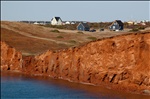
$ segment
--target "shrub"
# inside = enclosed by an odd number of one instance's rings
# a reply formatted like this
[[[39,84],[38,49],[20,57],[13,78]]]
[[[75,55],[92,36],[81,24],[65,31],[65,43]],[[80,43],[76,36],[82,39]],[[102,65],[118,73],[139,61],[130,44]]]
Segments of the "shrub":
[[[81,34],[85,34],[81,31],[78,31],[77,33]]]
[[[57,38],[65,38],[62,36],[57,36]]]
[[[58,43],[59,48],[63,48],[61,49],[66,48],[69,47],[65,44],[60,43],[59,45]]]
[[[74,40],[70,40],[69,43],[71,43],[75,44],[77,42]]]
[[[56,29],[52,30],[50,31],[52,32],[59,33],[60,31]]]
[[[86,39],[97,40],[97,38],[95,37],[89,37]]]
[[[140,27],[137,29],[143,30],[146,28],[144,27]]]
[[[130,30],[130,32],[135,32],[140,30],[137,28],[132,28],[134,29]]]

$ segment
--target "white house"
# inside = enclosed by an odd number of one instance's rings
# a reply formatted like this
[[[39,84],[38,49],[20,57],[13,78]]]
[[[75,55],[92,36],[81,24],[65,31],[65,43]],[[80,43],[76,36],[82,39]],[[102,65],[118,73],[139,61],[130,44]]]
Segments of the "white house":
[[[66,21],[65,24],[70,24],[70,21]]]
[[[142,25],[146,25],[146,23],[144,22],[139,23]]]
[[[129,21],[127,22],[129,25],[133,25],[135,23],[133,21]]]
[[[75,24],[74,20],[73,22],[72,20],[71,24]]]
[[[60,17],[53,17],[51,20],[51,25],[62,25],[63,23]]]
[[[39,24],[37,21],[32,24],[37,24],[35,25]]]

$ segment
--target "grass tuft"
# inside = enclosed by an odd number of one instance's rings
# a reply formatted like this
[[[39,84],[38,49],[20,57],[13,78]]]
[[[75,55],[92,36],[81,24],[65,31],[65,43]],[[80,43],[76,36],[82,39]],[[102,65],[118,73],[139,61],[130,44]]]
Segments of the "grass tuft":
[[[77,33],[81,34],[85,34],[81,31],[78,31]]]
[[[69,43],[75,44],[78,43],[74,40],[70,40]]]
[[[97,38],[95,37],[87,37],[87,39],[93,40],[97,40]]]
[[[60,31],[56,29],[52,30],[51,31],[51,32],[60,33]]]

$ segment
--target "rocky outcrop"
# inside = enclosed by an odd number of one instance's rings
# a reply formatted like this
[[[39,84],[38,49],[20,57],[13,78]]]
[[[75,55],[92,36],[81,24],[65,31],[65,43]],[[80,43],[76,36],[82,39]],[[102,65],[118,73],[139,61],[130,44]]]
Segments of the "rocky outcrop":
[[[146,32],[148,33],[137,33],[129,34],[108,38],[103,39],[92,42],[80,47],[71,48],[64,50],[54,52],[50,50],[40,55],[30,57],[25,57],[22,63],[21,59],[21,55],[17,53],[15,54],[11,54],[11,58],[6,56],[10,56],[6,53],[10,52],[9,50],[5,51],[4,55],[2,55],[3,60],[8,59],[6,58],[10,59],[8,61],[4,61],[1,67],[2,70],[4,66],[3,64],[7,64],[7,67],[6,65],[8,71],[9,66],[10,68],[14,64],[11,59],[14,59],[14,57],[17,54],[17,55],[16,59],[18,64],[14,66],[16,68],[11,68],[13,69],[17,69],[21,67],[23,72],[30,74],[43,75],[49,76],[55,78],[59,78],[68,80],[76,82],[80,82],[93,84],[97,85],[104,84],[111,85],[112,88],[114,88],[122,90],[129,90],[133,92],[139,90],[150,90],[150,36],[150,32]],[[11,47],[11,52],[15,53],[15,52],[14,50],[13,52]],[[6,46],[5,48],[1,48],[4,49],[8,49]],[[13,64],[11,66],[9,65],[8,64]]]
[[[0,43],[1,45],[1,71],[4,70],[21,70],[22,68],[22,56],[21,52],[16,51],[15,49],[9,46],[4,42],[1,41]]]

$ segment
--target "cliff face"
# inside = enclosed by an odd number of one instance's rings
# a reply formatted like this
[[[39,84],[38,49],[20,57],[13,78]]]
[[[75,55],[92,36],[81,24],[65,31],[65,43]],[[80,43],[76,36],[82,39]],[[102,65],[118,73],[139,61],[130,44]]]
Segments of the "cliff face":
[[[41,74],[52,77],[64,79],[76,82],[81,82],[95,84],[97,85],[102,84],[107,84],[116,85],[115,88],[119,88],[123,90],[127,90],[134,91],[139,89],[143,90],[147,89],[150,90],[150,37],[150,33],[136,33],[138,34],[133,34],[118,36],[110,38],[104,39],[89,43],[81,47],[76,48],[72,48],[65,50],[55,52],[49,51],[46,52],[40,55],[38,55],[34,57],[25,57],[22,62],[21,54],[16,52],[14,49],[10,48],[10,49],[6,47],[6,45],[2,43],[2,62],[1,69],[8,69],[12,70],[21,68],[22,71],[26,73],[33,74],[41,75]],[[121,86],[123,87],[117,87],[119,86],[117,85]]]
[[[0,42],[1,46],[1,70],[21,70],[22,68],[22,54],[21,53],[17,51],[13,48],[9,46],[4,42]]]

